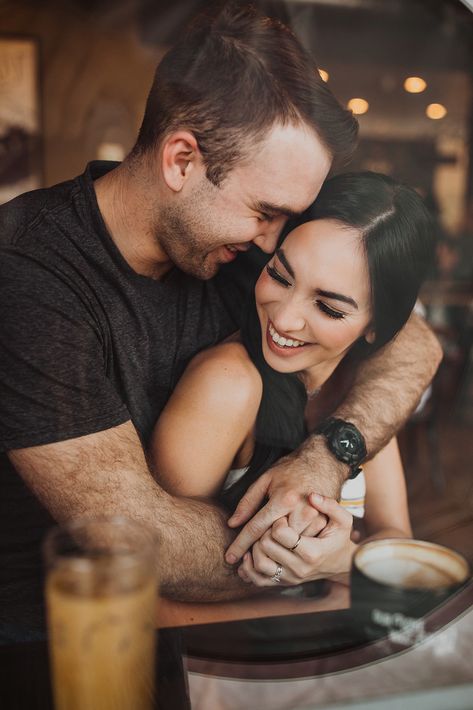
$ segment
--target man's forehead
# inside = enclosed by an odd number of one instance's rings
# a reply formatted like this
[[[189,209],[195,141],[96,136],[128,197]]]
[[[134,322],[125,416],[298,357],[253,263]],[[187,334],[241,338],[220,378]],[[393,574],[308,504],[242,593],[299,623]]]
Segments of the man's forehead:
[[[297,216],[306,210],[309,205],[316,199],[326,175],[326,170],[321,167],[318,175],[311,175],[306,180],[302,174],[295,179],[286,179],[291,177],[285,176],[279,180],[270,178],[260,180],[254,190],[248,192],[250,204],[258,211],[277,216],[281,214],[291,217]]]
[[[331,155],[312,130],[292,127],[285,132],[280,128],[253,150],[249,152],[245,161],[235,168],[235,172],[245,183],[247,190],[251,192],[252,201],[275,208],[280,212],[289,214],[302,212],[316,197],[331,165]]]

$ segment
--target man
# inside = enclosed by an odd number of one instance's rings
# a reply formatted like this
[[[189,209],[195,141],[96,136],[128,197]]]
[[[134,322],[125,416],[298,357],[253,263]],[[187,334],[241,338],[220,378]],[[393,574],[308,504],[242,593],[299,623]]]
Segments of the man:
[[[4,638],[9,628],[32,627],[40,605],[40,539],[53,520],[63,522],[81,515],[124,514],[155,527],[161,538],[160,565],[163,593],[180,600],[217,600],[248,593],[222,555],[233,537],[222,512],[208,502],[174,499],[159,487],[146,462],[146,445],[152,427],[187,363],[196,352],[219,341],[238,327],[238,284],[248,266],[234,264],[235,275],[216,276],[220,266],[229,263],[253,244],[270,254],[287,217],[301,212],[314,200],[334,160],[345,159],[354,149],[357,125],[351,114],[341,108],[318,76],[315,65],[286,28],[246,10],[228,12],[192,28],[158,66],[136,147],[121,165],[92,164],[81,177],[58,186],[24,195],[1,208],[2,260],[1,294],[1,375],[0,434],[6,469],[2,472],[1,565],[8,578],[1,591]],[[370,456],[383,446],[415,404],[438,363],[438,348],[425,326],[415,319],[386,352],[365,366],[337,415],[353,422],[363,432]],[[306,500],[312,489],[334,497],[350,470],[327,450],[323,437],[315,436],[298,453],[267,473],[242,504],[233,524],[248,519],[267,493],[270,501],[249,523],[227,554],[231,563],[278,518],[287,514],[295,531],[309,530],[315,513]]]

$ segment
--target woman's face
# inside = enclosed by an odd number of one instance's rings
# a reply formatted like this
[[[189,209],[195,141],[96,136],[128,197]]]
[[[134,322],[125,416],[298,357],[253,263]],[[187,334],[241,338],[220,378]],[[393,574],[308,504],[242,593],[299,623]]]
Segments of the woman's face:
[[[275,370],[281,372],[304,372],[309,389],[320,386],[326,380],[355,341],[365,335],[371,342],[373,334],[370,330],[371,312],[368,268],[359,231],[333,220],[324,219],[306,223],[291,232],[260,275],[255,290],[256,304],[261,326],[263,354],[268,364]]]

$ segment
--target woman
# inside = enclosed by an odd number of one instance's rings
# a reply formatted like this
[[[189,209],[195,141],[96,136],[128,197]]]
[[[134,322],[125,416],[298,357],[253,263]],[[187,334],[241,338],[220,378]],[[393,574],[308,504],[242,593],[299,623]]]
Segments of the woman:
[[[355,370],[357,363],[390,341],[406,322],[414,306],[419,287],[433,251],[433,228],[428,212],[414,190],[376,173],[342,174],[326,182],[317,199],[285,239],[259,277],[240,342],[225,343],[199,354],[189,365],[158,422],[152,439],[151,454],[162,485],[174,495],[219,497],[232,510],[248,486],[281,456],[299,445],[306,435],[307,404],[324,402],[324,416],[335,401],[341,380]],[[350,539],[352,516],[346,509],[350,498],[359,496],[363,504],[364,482],[357,478],[347,486],[359,485],[359,491],[342,490],[342,504],[312,495],[311,502],[329,521],[323,529],[310,527],[300,536],[289,528],[286,518],[277,521],[246,555],[238,573],[244,579],[260,586],[278,583],[289,585],[348,572],[355,544]],[[407,536],[411,535],[403,470],[394,438],[373,460],[365,464],[366,496],[364,502],[365,526],[370,537]]]

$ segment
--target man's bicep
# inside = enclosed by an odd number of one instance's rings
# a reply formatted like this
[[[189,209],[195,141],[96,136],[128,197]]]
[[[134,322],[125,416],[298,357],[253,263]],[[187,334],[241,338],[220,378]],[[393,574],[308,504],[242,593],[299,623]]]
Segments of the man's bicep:
[[[139,438],[131,422],[127,422],[111,429],[65,441],[10,451],[8,455],[15,468],[29,487],[56,520],[62,521],[84,515],[125,514],[132,517],[142,517],[147,498],[151,504],[159,495],[164,495],[153,480],[148,470]]]
[[[4,272],[8,264],[12,273],[2,276],[0,295],[0,444],[3,450],[23,448],[79,437],[101,429],[111,428],[128,420],[130,415],[107,374],[105,356],[107,348],[106,338],[97,319],[76,293],[43,267],[36,264],[28,266],[10,254],[10,261],[1,267]],[[14,276],[16,284],[15,288],[12,282]]]

